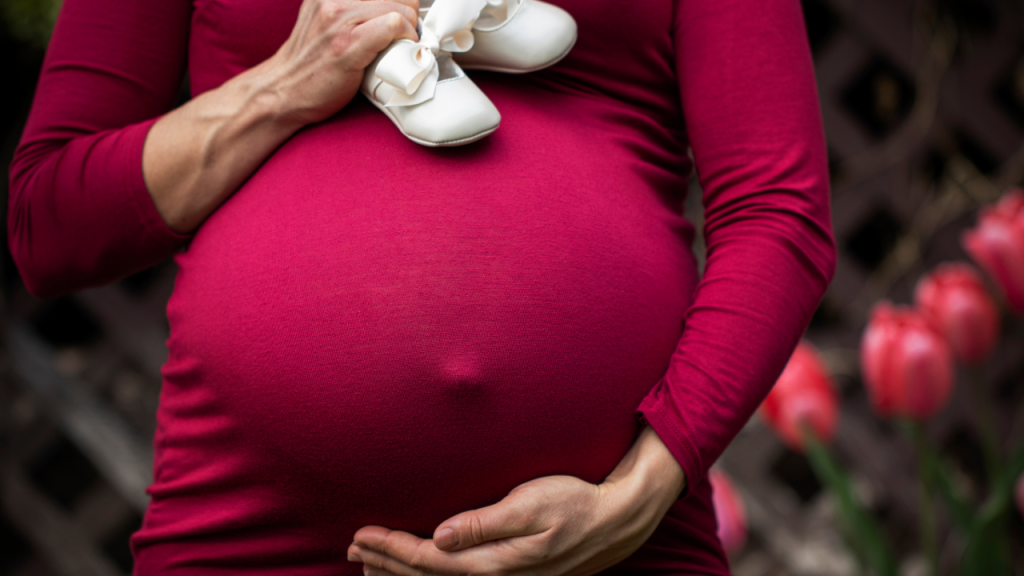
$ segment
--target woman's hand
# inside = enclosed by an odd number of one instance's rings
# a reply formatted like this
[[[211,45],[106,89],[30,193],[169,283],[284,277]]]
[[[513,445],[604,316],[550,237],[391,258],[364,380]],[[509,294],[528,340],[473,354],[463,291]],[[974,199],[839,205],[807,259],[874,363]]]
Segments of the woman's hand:
[[[145,183],[164,222],[174,231],[191,233],[283,142],[303,126],[323,120],[336,113],[356,96],[366,66],[393,41],[402,38],[415,39],[419,0],[304,0],[291,35],[272,57],[161,117],[150,129],[143,150],[143,172]]]
[[[537,479],[518,486],[503,500],[492,506],[460,514],[442,523],[435,532],[433,540],[424,540],[410,534],[375,526],[364,527],[355,534],[355,541],[348,551],[350,560],[365,563],[364,574],[378,576],[462,575],[491,574],[545,576],[589,576],[624,560],[647,540],[685,485],[683,471],[651,427],[645,427],[629,452],[602,484],[594,485],[570,476],[554,476]]]
[[[281,96],[285,114],[295,119],[299,125],[319,122],[336,113],[354,97],[363,78],[364,70],[378,54],[394,40],[402,38],[418,41],[416,32],[419,0],[305,0],[301,6],[296,24],[290,36],[273,57],[260,65],[268,83]]]

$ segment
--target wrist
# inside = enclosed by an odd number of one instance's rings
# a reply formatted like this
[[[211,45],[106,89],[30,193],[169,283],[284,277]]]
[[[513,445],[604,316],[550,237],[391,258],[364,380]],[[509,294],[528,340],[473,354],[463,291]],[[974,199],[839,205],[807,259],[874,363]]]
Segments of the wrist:
[[[670,503],[676,500],[682,492],[686,484],[686,478],[683,470],[671,452],[651,426],[647,425],[642,431],[637,441],[641,448],[637,466],[634,472],[638,483],[654,493],[665,498]]]
[[[286,138],[307,124],[296,106],[297,98],[287,96],[287,75],[275,56],[231,79],[232,87],[236,94],[235,98],[241,101],[256,123],[263,125],[270,132],[282,134]]]
[[[684,472],[664,443],[649,424],[643,429],[632,447],[617,467],[605,480],[605,484],[630,495],[627,500],[644,503],[660,514],[664,514],[672,504],[676,501],[686,485],[686,480]]]

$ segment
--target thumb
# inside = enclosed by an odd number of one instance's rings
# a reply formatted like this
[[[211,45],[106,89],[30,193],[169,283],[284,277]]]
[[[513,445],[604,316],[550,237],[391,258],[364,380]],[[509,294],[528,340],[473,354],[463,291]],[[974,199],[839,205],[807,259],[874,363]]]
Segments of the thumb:
[[[513,493],[494,505],[458,514],[442,523],[434,532],[433,540],[436,548],[443,551],[453,552],[475,546],[489,541],[518,536],[525,536],[541,532],[545,529],[540,523],[539,503],[527,496]]]

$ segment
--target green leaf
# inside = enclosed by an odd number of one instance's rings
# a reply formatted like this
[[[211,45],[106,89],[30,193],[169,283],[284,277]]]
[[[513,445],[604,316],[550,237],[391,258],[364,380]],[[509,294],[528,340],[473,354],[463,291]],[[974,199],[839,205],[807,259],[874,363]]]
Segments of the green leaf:
[[[1020,446],[1012,459],[994,483],[989,495],[972,523],[967,536],[967,544],[961,564],[960,575],[965,576],[1003,576],[1011,573],[1007,535],[1007,521],[1013,500],[1013,492],[1016,481],[1024,470],[1024,446]]]
[[[930,444],[923,442],[919,442],[915,445],[920,452],[925,469],[924,473],[932,480],[932,484],[937,487],[939,492],[949,511],[953,521],[960,530],[967,534],[976,519],[970,506],[958,493],[952,480],[953,473]]]
[[[970,531],[967,544],[961,562],[961,568],[960,575],[965,576],[1003,576],[1011,574],[1006,536],[1006,514],[995,517],[983,519],[975,524]]]
[[[856,498],[847,475],[834,461],[828,451],[814,436],[810,431],[805,429],[804,439],[809,461],[817,476],[835,497],[844,530],[854,552],[860,561],[879,576],[897,576],[896,564],[877,523]]]

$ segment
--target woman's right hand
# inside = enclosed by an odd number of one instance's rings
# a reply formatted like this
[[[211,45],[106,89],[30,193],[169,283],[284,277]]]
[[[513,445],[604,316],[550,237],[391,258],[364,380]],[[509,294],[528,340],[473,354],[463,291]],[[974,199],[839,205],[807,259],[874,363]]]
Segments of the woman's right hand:
[[[419,0],[305,0],[300,8],[298,19],[289,38],[272,58],[260,65],[268,74],[267,79],[282,98],[287,116],[303,125],[321,121],[336,113],[354,97],[362,81],[364,70],[378,54],[393,41],[402,38],[418,41],[416,30]]]
[[[149,130],[143,151],[143,176],[158,212],[172,231],[190,234],[240,186],[276,148],[303,126],[327,119],[351,101],[360,87],[365,67],[393,41],[404,37],[415,41],[419,0],[304,0],[291,35],[272,57],[161,117]]]

